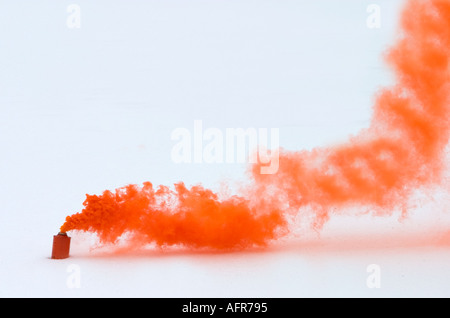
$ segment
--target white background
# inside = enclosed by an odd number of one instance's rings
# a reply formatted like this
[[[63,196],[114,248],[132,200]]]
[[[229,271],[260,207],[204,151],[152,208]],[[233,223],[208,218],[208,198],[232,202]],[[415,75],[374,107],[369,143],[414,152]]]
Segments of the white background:
[[[381,56],[394,42],[402,1],[381,1],[222,0],[76,1],[81,9],[81,29],[69,29],[66,24],[68,1],[0,1],[0,7],[0,297],[78,297],[82,296],[193,297],[450,296],[450,256],[448,247],[431,245],[427,235],[437,227],[450,229],[447,192],[431,197],[424,195],[423,203],[399,223],[397,214],[386,218],[336,216],[319,234],[307,229],[293,230],[295,237],[272,245],[268,248],[236,253],[165,252],[149,251],[125,255],[91,251],[90,236],[73,233],[70,259],[54,261],[50,259],[52,239],[67,215],[80,211],[86,194],[100,194],[103,190],[146,181],[169,186],[180,180],[190,185],[200,183],[217,191],[223,183],[245,180],[245,164],[174,164],[171,159],[171,132],[178,127],[193,129],[194,119],[202,120],[204,128],[279,128],[281,147],[295,151],[342,142],[369,124],[375,92],[394,81]],[[381,29],[371,29],[366,26],[367,8],[373,2],[381,7]],[[367,266],[377,263],[381,270],[381,289],[367,288]],[[80,270],[80,288],[71,288],[67,283],[71,263]]]

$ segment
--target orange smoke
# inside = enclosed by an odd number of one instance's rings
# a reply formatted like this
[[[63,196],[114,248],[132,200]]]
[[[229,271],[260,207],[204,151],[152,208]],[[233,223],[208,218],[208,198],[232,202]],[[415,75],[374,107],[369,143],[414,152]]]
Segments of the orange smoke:
[[[286,223],[278,210],[265,208],[266,213],[250,208],[248,202],[241,197],[232,197],[226,200],[219,201],[216,194],[197,185],[188,190],[183,183],[175,184],[175,191],[161,185],[156,191],[148,181],[141,187],[131,185],[118,189],[114,192],[106,191],[101,195],[88,195],[82,212],[68,217],[60,230],[65,232],[73,229],[96,232],[103,243],[113,243],[124,234],[130,233],[129,241],[141,244],[155,243],[160,246],[173,245],[181,245],[193,247],[205,247],[219,249],[244,248],[254,244],[263,245],[269,240],[277,237],[276,229]]]
[[[340,146],[297,152],[280,152],[280,163],[278,172],[273,175],[261,175],[259,163],[252,166],[252,188],[245,194],[220,200],[217,194],[200,186],[188,188],[182,183],[176,184],[174,191],[162,185],[155,190],[150,182],[141,186],[131,185],[113,191],[106,191],[101,195],[87,195],[82,212],[67,217],[60,231],[77,230],[95,232],[103,243],[113,243],[125,235],[130,242],[151,243],[161,246],[179,245],[188,247],[221,249],[244,248],[256,245],[264,245],[288,232],[286,217],[289,212],[300,213],[302,207],[309,206],[316,210],[316,225],[320,226],[327,221],[332,210],[347,207],[362,206],[372,208],[380,214],[389,214],[397,207],[401,207],[413,190],[439,183],[442,174],[444,153],[449,138],[450,76],[449,68],[450,48],[450,2],[446,0],[416,0],[408,2],[401,19],[401,33],[397,43],[390,51],[387,58],[397,77],[397,85],[378,92],[370,127]]]
[[[320,226],[327,221],[333,209],[352,206],[362,206],[369,207],[381,214],[391,213],[395,207],[401,207],[414,189],[438,183],[442,174],[445,149],[449,139],[450,75],[449,69],[450,47],[450,2],[446,0],[418,1],[409,1],[403,13],[401,24],[402,30],[397,44],[390,50],[387,59],[396,72],[397,84],[378,93],[373,116],[370,127],[344,144],[336,147],[315,149],[309,152],[287,153],[280,153],[280,167],[278,173],[272,176],[260,175],[258,165],[253,166],[253,173],[260,195],[271,194],[275,197],[283,197],[293,211],[297,211],[300,207],[308,205],[316,209],[316,225]]]

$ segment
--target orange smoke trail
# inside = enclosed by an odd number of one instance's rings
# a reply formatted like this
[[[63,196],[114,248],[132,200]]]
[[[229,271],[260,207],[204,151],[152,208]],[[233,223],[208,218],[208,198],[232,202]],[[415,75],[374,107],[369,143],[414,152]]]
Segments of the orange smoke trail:
[[[203,247],[219,249],[244,248],[254,244],[263,245],[269,240],[277,237],[276,228],[283,226],[285,222],[280,212],[275,208],[265,207],[265,213],[257,213],[255,209],[251,208],[246,200],[240,197],[232,197],[223,201],[219,201],[216,194],[197,185],[188,190],[183,183],[175,184],[175,192],[167,187],[161,186],[155,191],[151,183],[147,182],[141,187],[133,185],[118,189],[114,192],[106,191],[101,195],[88,195],[84,203],[85,207],[82,212],[68,217],[60,230],[65,232],[73,229],[96,232],[103,243],[113,243],[126,232],[134,235],[128,240],[142,244],[155,243],[160,246],[175,245],[181,245],[198,248]]]
[[[282,153],[280,157],[280,170],[275,176],[258,175],[258,166],[253,167],[253,175],[261,192],[276,189],[273,194],[284,197],[292,209],[297,210],[304,205],[310,205],[317,209],[316,222],[319,226],[328,220],[330,211],[335,208],[353,205],[370,206],[381,213],[389,213],[396,207],[401,206],[414,189],[437,183],[442,173],[445,148],[449,138],[450,74],[449,69],[450,47],[450,2],[446,0],[435,0],[431,1],[410,1],[403,14],[401,23],[402,29],[401,37],[396,45],[388,54],[388,61],[396,71],[397,83],[394,87],[383,90],[378,94],[370,127],[347,143],[338,147],[316,149],[310,152]]]
[[[401,207],[414,189],[438,183],[442,174],[444,153],[449,137],[450,78],[449,74],[450,42],[450,2],[446,0],[409,1],[402,16],[400,38],[387,57],[397,76],[397,84],[378,93],[370,127],[341,146],[297,152],[281,152],[279,172],[273,175],[262,175],[259,164],[252,165],[253,187],[245,196],[236,196],[220,201],[217,194],[198,186],[188,189],[181,183],[175,185],[175,191],[161,185],[155,190],[149,182],[140,187],[132,185],[98,195],[88,195],[82,212],[67,217],[60,231],[78,230],[96,232],[103,243],[114,243],[124,234],[129,234],[129,240],[143,244],[154,243],[160,246],[180,245],[190,247],[202,247],[218,249],[243,248],[255,245],[264,245],[288,232],[286,216],[291,210],[297,213],[301,207],[312,206],[316,211],[316,225],[320,225],[327,221],[333,209],[354,206],[372,207],[382,214],[389,214],[397,207]]]

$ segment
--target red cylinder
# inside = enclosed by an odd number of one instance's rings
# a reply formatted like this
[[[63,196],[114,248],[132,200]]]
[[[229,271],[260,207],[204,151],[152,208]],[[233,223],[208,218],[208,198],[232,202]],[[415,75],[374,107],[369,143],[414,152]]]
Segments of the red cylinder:
[[[70,243],[71,238],[65,233],[61,232],[57,234],[59,235],[54,235],[53,240],[52,259],[64,259],[69,257]]]

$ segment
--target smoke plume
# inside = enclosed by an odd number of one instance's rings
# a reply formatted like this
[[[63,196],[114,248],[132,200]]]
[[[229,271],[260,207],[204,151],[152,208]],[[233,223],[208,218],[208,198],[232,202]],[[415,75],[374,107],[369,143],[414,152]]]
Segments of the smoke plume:
[[[445,148],[449,140],[450,74],[449,70],[450,47],[450,0],[415,0],[407,2],[402,14],[397,42],[388,52],[386,59],[396,76],[396,84],[377,92],[370,126],[341,145],[314,149],[310,151],[289,152],[280,150],[279,171],[272,175],[262,175],[259,163],[251,166],[251,188],[238,195],[222,199],[215,193],[200,186],[187,187],[181,182],[175,185],[173,190],[165,186],[154,187],[151,183],[145,183],[141,186],[131,185],[98,195],[87,195],[82,212],[67,217],[60,231],[80,230],[96,233],[102,243],[114,243],[125,235],[130,243],[217,249],[241,249],[257,245],[262,246],[289,233],[287,215],[302,213],[303,208],[310,207],[315,211],[315,226],[319,228],[332,216],[333,211],[354,207],[366,207],[380,215],[390,215],[394,209],[402,208],[414,190],[439,184],[444,170]]]

